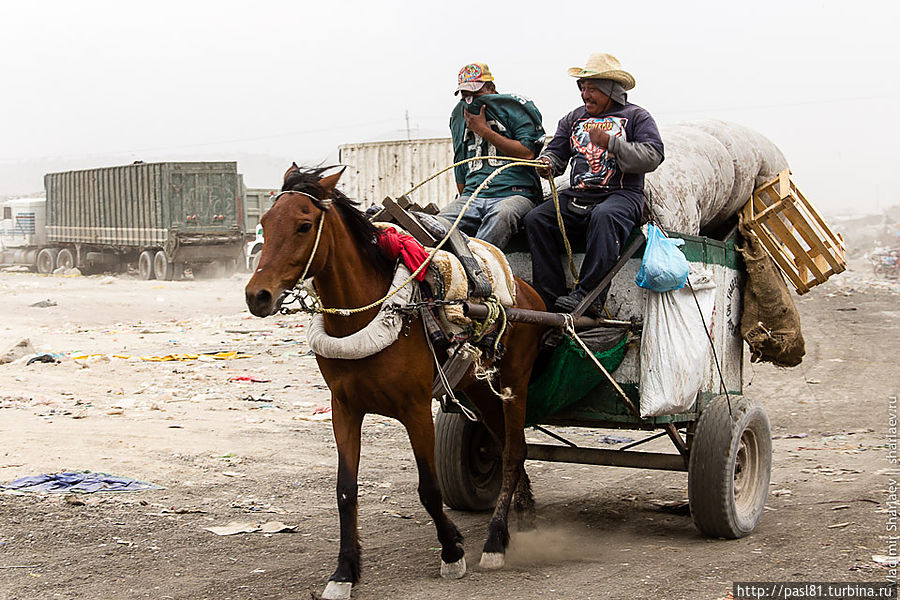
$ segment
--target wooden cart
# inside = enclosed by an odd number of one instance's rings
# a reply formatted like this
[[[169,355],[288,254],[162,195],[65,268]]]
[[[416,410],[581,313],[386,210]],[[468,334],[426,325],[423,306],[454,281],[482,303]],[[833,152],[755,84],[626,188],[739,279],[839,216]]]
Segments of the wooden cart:
[[[641,418],[634,407],[640,407],[640,334],[634,335],[621,365],[612,373],[617,387],[606,380],[590,391],[586,397],[539,422],[539,428],[564,443],[556,444],[527,444],[527,459],[534,460],[679,471],[686,471],[690,509],[695,524],[705,535],[737,539],[752,532],[763,511],[769,485],[772,448],[769,421],[763,408],[742,394],[743,346],[739,328],[745,273],[740,255],[735,248],[735,233],[723,241],[703,237],[673,234],[686,240],[682,248],[693,269],[707,269],[716,284],[712,319],[707,323],[715,357],[691,411],[667,416]],[[436,457],[440,484],[446,504],[458,510],[484,510],[492,508],[501,482],[501,463],[498,443],[482,424],[460,414],[440,411],[436,418]],[[609,303],[619,321],[641,316],[648,292],[633,283],[642,255],[643,236],[634,236],[614,269]],[[577,446],[544,427],[551,426],[638,430],[649,433],[645,438],[615,450]],[[514,273],[530,281],[530,258],[526,251],[507,250]],[[674,453],[646,452],[633,449],[659,437],[668,437],[673,443]],[[585,369],[597,368],[585,359]]]

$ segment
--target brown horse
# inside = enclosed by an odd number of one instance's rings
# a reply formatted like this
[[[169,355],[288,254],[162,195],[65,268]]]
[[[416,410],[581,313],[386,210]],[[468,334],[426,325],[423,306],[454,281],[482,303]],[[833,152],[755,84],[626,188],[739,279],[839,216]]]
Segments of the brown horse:
[[[337,567],[327,585],[323,598],[348,598],[353,584],[359,580],[360,554],[357,526],[357,481],[362,420],[368,412],[398,419],[406,428],[417,463],[419,498],[434,522],[441,547],[441,576],[458,579],[466,572],[461,533],[445,513],[436,475],[431,390],[436,371],[420,319],[414,320],[408,333],[377,354],[355,360],[315,358],[332,393],[333,428],[338,452],[337,497],[340,519],[340,548]],[[265,318],[277,310],[282,293],[291,289],[305,272],[311,276],[323,306],[349,308],[365,306],[383,297],[388,291],[395,265],[374,243],[379,233],[355,204],[335,188],[341,173],[321,177],[325,169],[301,169],[293,164],[284,177],[283,193],[261,220],[266,237],[258,267],[246,287],[246,303],[253,314]],[[530,486],[524,471],[525,447],[524,431],[527,385],[538,350],[542,327],[511,322],[502,339],[507,350],[499,364],[499,385],[510,388],[512,395],[502,402],[484,381],[476,380],[470,372],[459,386],[477,406],[485,423],[503,445],[503,472],[501,488],[482,553],[481,567],[500,568],[509,539],[508,514],[514,491],[516,508],[534,512]],[[344,337],[362,329],[376,316],[377,308],[347,316],[324,314],[324,328],[330,336]],[[517,306],[542,311],[545,306],[535,290],[517,279]],[[321,226],[318,247],[314,244]]]

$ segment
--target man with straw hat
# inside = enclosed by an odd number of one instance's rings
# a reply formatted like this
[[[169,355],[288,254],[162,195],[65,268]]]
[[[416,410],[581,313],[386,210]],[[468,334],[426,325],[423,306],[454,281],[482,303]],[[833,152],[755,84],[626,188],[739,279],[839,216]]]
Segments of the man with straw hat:
[[[460,94],[460,100],[451,114],[450,125],[454,150],[454,162],[475,159],[455,167],[455,176],[460,196],[441,211],[440,216],[455,220],[477,187],[499,167],[509,163],[491,156],[504,156],[533,160],[544,134],[541,114],[531,100],[512,94],[498,94],[489,66],[484,63],[472,63],[460,69],[456,94]],[[502,249],[520,226],[525,214],[535,206],[541,195],[540,180],[532,167],[516,166],[502,171],[473,199],[459,224],[461,231],[493,244]]]
[[[635,80],[613,55],[597,52],[590,56],[585,67],[573,67],[568,70],[569,75],[576,78],[583,104],[561,119],[554,136],[538,158],[548,166],[538,170],[543,177],[560,176],[570,164],[570,188],[560,192],[560,210],[567,235],[571,238],[583,235],[586,239],[586,251],[576,288],[568,293],[559,258],[564,252],[564,244],[558,224],[554,202],[547,201],[528,213],[524,221],[531,250],[534,285],[547,303],[562,312],[570,312],[600,281],[615,263],[630,232],[642,219],[644,174],[657,168],[664,158],[663,144],[654,119],[646,110],[627,101],[626,91],[634,88]],[[606,289],[585,313],[599,317],[606,297]]]

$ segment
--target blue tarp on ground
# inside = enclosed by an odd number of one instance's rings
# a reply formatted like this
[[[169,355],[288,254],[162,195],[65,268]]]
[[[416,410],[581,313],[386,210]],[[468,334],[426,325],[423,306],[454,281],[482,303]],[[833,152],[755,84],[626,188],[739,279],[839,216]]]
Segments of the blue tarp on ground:
[[[126,492],[162,488],[154,484],[140,481],[130,478],[101,473],[89,472],[64,472],[60,473],[23,477],[6,484],[0,486],[0,488],[31,492],[64,493]]]

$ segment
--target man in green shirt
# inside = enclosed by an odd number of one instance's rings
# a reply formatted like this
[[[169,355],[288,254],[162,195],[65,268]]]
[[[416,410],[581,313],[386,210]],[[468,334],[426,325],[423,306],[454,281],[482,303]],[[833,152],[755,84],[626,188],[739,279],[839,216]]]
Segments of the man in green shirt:
[[[462,96],[451,114],[450,125],[454,150],[454,163],[466,159],[476,159],[455,167],[455,176],[460,196],[441,211],[440,215],[454,221],[477,188],[491,173],[508,162],[491,157],[504,156],[522,159],[533,159],[539,150],[544,133],[541,114],[532,101],[518,95],[498,93],[488,66],[482,62],[467,65],[459,72],[457,93]],[[464,232],[493,244],[502,249],[520,228],[524,217],[541,199],[540,180],[532,167],[517,166],[505,170],[492,179],[471,203],[460,221],[459,228]]]

